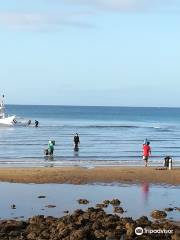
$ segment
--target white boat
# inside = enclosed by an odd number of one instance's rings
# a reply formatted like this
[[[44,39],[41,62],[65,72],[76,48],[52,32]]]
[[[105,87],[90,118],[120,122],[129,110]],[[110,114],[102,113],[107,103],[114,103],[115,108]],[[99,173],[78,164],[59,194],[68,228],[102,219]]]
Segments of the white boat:
[[[15,122],[16,124],[15,115],[13,116],[7,116],[5,113],[4,98],[4,94],[0,100],[0,126],[3,125],[7,126],[11,126],[14,125]]]

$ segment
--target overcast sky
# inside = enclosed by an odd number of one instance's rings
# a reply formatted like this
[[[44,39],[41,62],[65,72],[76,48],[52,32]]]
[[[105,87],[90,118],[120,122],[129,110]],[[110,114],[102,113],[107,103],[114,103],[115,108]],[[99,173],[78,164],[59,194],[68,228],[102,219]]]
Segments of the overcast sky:
[[[180,5],[180,1],[174,0],[30,0],[7,0],[0,3],[0,93],[5,94],[7,103],[20,104],[46,104],[69,105],[99,105],[132,106],[169,106],[180,107]]]

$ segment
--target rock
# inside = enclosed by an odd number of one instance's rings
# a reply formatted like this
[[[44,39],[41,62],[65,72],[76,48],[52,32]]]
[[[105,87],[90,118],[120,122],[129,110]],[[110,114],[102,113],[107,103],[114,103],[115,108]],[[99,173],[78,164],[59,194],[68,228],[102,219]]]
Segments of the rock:
[[[107,238],[110,239],[115,239],[115,234],[114,230],[109,230],[105,232],[106,240]]]
[[[33,225],[39,225],[44,222],[44,218],[45,220],[44,215],[37,215],[39,216],[35,216],[29,219],[29,223]]]
[[[64,213],[67,214],[70,212],[67,210],[65,210]]]
[[[123,208],[121,207],[114,207],[114,213],[118,213],[123,214],[124,212]]]
[[[11,231],[9,234],[10,237],[18,237],[20,234],[20,232],[18,231]]]
[[[69,214],[64,216],[60,218],[56,218],[51,216],[46,217],[42,215],[32,217],[26,221],[4,220],[0,220],[0,240],[70,240],[117,240],[121,239],[128,240],[146,240],[144,239],[151,240],[179,240],[179,232],[177,231],[178,227],[174,223],[164,219],[164,221],[159,221],[157,220],[152,222],[148,220],[147,216],[143,216],[135,221],[131,218],[125,218],[121,217],[116,214],[110,214],[106,213],[103,209],[99,208],[95,208],[91,207],[84,211],[78,208],[73,214]],[[171,239],[171,234],[165,234],[157,235],[155,234],[142,236],[142,238],[137,237],[135,234],[135,227],[140,226],[147,229],[169,229],[175,231]],[[116,207],[120,209],[120,207],[115,206]]]
[[[169,212],[173,211],[175,209],[173,208],[165,208],[164,211]]]
[[[37,197],[40,199],[46,198],[46,196],[45,196],[41,195]]]
[[[43,238],[48,239],[49,240],[50,236],[50,232],[47,230],[45,230],[41,232],[42,239]]]
[[[37,238],[37,237],[36,233],[32,232],[28,234],[27,237],[28,240],[36,240]]]
[[[140,218],[136,220],[137,226],[145,227],[149,225],[151,225],[151,221],[149,221],[148,217],[144,216],[140,217]]]
[[[77,215],[78,216],[84,213],[85,212],[81,209],[78,209],[74,211],[74,215]]]
[[[61,230],[60,229],[59,236],[59,237],[63,238],[67,236],[71,233],[70,229],[66,228],[65,228]]]
[[[167,215],[165,211],[153,210],[155,211],[151,212],[151,217],[155,219],[159,219],[166,218]]]
[[[86,220],[88,219],[84,219],[83,215],[79,215],[81,216],[78,216],[76,220],[76,224],[80,225],[81,226],[85,226],[88,221]]]
[[[16,205],[14,204],[12,204],[11,207],[11,209],[16,209]]]
[[[106,240],[117,240],[117,238],[115,237],[106,237]],[[119,237],[118,239],[120,239]]]
[[[55,208],[57,206],[55,205],[50,205],[52,204],[46,206],[44,207],[51,208]]]
[[[83,218],[86,220],[90,220],[90,213],[86,212],[83,213]]]
[[[83,205],[89,204],[89,201],[86,199],[81,199],[77,200],[79,204],[85,204]]]
[[[103,203],[101,204],[96,204],[96,208],[102,208],[100,209],[104,208],[107,208],[108,206],[108,205]]]
[[[98,239],[104,239],[105,237],[105,232],[102,230],[95,230],[94,232],[94,236]]]
[[[8,221],[1,221],[0,226],[0,228],[1,232],[5,232],[18,231],[22,229],[22,230],[25,229],[26,225],[27,225],[26,222],[22,221],[10,220],[6,220]]]
[[[180,207],[176,207],[174,208],[176,211],[180,211]]]
[[[125,228],[126,228],[126,232],[127,236],[131,236],[132,237],[134,235],[135,231],[135,224],[133,223],[126,223]]]
[[[180,229],[175,230],[175,233],[172,235],[171,240],[179,240],[180,238]]]
[[[72,232],[70,236],[70,240],[76,240],[74,239],[81,240],[86,239],[86,232],[82,229],[78,229],[80,230],[76,230]]]
[[[110,201],[110,204],[114,206],[119,206],[121,202],[121,201],[117,199],[112,199],[114,200]]]
[[[110,204],[110,200],[104,200],[103,203],[107,205],[109,205]]]
[[[97,221],[93,223],[92,226],[92,230],[97,230],[103,227],[102,226],[102,225],[100,221]]]

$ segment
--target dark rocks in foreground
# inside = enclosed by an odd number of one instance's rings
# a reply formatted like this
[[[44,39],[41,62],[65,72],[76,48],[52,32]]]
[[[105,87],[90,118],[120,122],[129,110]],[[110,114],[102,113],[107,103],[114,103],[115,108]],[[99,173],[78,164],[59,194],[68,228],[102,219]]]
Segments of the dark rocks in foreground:
[[[121,207],[114,207],[114,213],[118,213],[123,214],[124,213],[124,209]]]
[[[135,228],[140,227],[150,229],[163,229],[177,231],[178,229],[179,228],[166,220],[163,222],[151,222],[147,217],[143,216],[137,220],[133,220],[132,218],[120,218],[118,215],[108,214],[100,208],[89,208],[88,210],[84,211],[80,209],[75,211],[73,214],[69,215],[59,218],[49,217],[45,217],[42,215],[33,217],[26,221],[18,221],[12,220],[0,221],[0,240],[69,240],[94,240],[98,239],[103,240],[117,240],[121,239],[126,240],[162,240],[166,239],[167,240],[178,239],[178,232],[172,237],[172,234],[144,234],[141,236],[137,236],[135,233]]]
[[[119,199],[114,199],[110,201],[110,204],[114,206],[119,206],[121,202]]]
[[[155,219],[161,219],[166,218],[167,215],[165,211],[155,210],[151,213],[151,217]]]

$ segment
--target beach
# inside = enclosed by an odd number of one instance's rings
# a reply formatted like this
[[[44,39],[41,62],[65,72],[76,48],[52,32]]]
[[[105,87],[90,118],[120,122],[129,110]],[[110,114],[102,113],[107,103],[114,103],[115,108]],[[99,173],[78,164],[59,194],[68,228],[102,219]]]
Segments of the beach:
[[[25,240],[46,239],[58,240],[59,239],[81,240],[86,239],[112,239],[116,240],[120,239],[124,240],[147,239],[151,240],[160,239],[177,240],[180,236],[180,209],[178,200],[180,196],[180,168],[175,168],[170,170],[154,167],[97,167],[93,168],[73,167],[43,167],[33,168],[8,167],[0,169],[0,190],[2,194],[0,205],[1,212],[0,217],[0,229],[1,227],[0,239],[10,239],[14,240],[21,239]],[[138,228],[142,233],[143,238],[138,237]]]
[[[98,167],[90,169],[86,168],[78,167],[69,167],[53,168],[49,167],[45,168],[20,168],[0,168],[0,181],[20,183],[67,183],[76,184],[99,183],[125,182],[128,183],[144,183],[142,182],[150,183],[163,184],[180,185],[180,168],[175,168],[171,170],[158,170],[158,168],[146,167],[148,168],[142,167]]]
[[[74,168],[9,168],[0,169],[0,190],[1,194],[0,209],[0,239],[23,240],[52,239],[50,240],[67,239],[77,240],[90,239],[104,239],[123,240],[127,239],[132,240],[147,239],[151,240],[158,239],[166,240],[179,239],[180,234],[179,201],[180,196],[179,185],[179,169],[175,169],[171,171],[139,168],[101,168],[92,169]],[[140,226],[143,229],[144,233],[141,239],[136,233]],[[167,174],[160,174],[154,178],[155,184],[151,184],[155,175],[154,171],[165,172]],[[147,230],[153,232],[155,233],[146,232]]]
[[[1,128],[0,175],[0,190],[1,194],[0,209],[0,239],[6,240],[26,240],[49,239],[53,240],[62,239],[71,240],[92,239],[137,240],[141,239],[135,232],[137,227],[142,227],[144,231],[148,229],[165,231],[169,233],[156,234],[144,233],[142,239],[166,239],[170,240],[179,238],[180,214],[180,165],[179,136],[180,132],[179,121],[179,111],[172,109],[173,121],[168,118],[170,109],[155,109],[109,108],[93,107],[86,108],[80,107],[38,106],[34,113],[34,106],[7,106],[14,111],[17,116],[27,116],[27,111],[31,119],[38,119],[40,123],[38,129],[31,125],[26,127],[18,126],[14,128]],[[144,167],[144,162],[142,158],[142,146],[145,136],[151,143],[152,155],[149,159],[148,167]],[[49,140],[55,140],[54,156],[50,158],[43,155]],[[80,145],[78,151],[74,151],[73,139],[75,131],[80,134]],[[164,168],[164,159],[167,155],[172,157],[172,171]],[[144,111],[152,116],[150,120]]]

